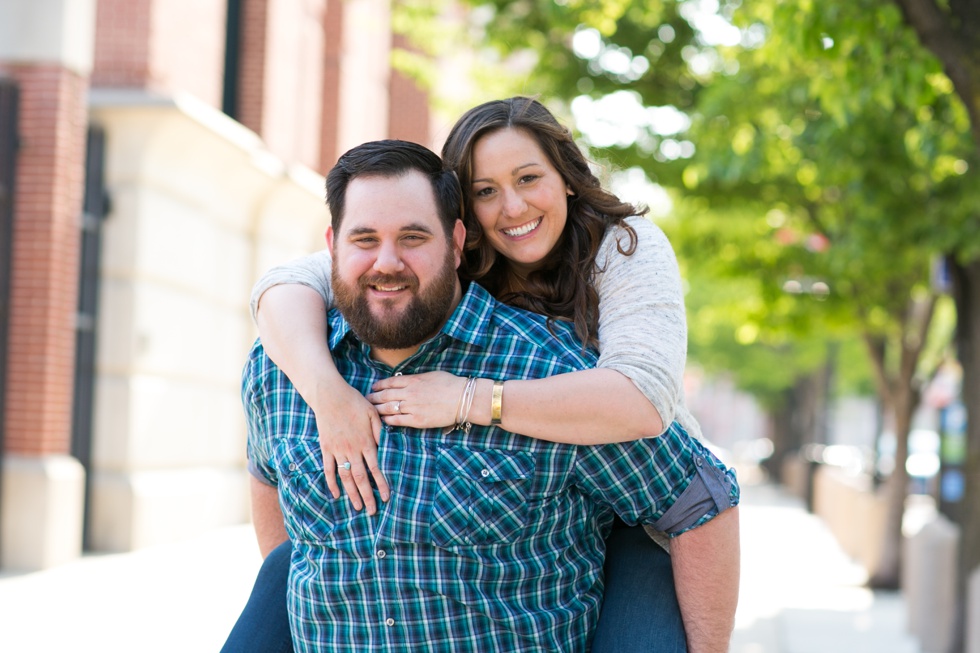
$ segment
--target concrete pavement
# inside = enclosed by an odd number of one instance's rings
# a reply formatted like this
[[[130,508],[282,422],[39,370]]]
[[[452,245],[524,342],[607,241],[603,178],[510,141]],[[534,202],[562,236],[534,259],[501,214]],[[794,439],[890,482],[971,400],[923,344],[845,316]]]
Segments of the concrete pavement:
[[[771,485],[743,483],[741,516],[742,562],[740,598],[730,653],[922,653],[918,644],[906,631],[905,602],[899,592],[874,592],[862,586],[866,579],[865,569],[848,559],[821,520],[805,510],[802,501]]]
[[[245,602],[260,561],[249,525],[221,529],[177,543],[127,554],[93,555],[52,570],[27,574],[0,573],[0,650],[4,653],[174,653],[217,653]],[[741,515],[743,568],[740,601],[731,653],[921,653],[915,641],[905,633],[904,602],[899,594],[873,592],[861,587],[865,572],[845,557],[821,521],[805,511],[800,501],[771,486],[751,483],[744,473]]]
[[[245,603],[261,560],[249,525],[221,529],[176,543],[125,554],[87,555],[80,560],[51,570],[27,574],[0,574],[0,653],[217,653]]]

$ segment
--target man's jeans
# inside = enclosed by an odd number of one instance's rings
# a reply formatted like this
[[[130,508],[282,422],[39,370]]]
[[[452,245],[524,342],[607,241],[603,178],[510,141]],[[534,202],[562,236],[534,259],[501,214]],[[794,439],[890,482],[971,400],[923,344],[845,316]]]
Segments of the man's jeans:
[[[686,653],[686,641],[675,591],[670,556],[647,536],[642,527],[628,527],[618,522],[607,541],[607,554],[605,566],[606,586],[604,601],[591,653]],[[247,604],[222,649],[222,653],[290,653],[292,649],[286,603],[290,549],[288,540],[270,553],[263,563]]]

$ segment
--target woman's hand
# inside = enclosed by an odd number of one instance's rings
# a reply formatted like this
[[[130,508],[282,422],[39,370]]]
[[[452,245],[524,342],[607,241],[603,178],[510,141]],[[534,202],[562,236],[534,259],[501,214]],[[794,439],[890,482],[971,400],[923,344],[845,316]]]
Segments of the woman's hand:
[[[346,384],[336,387],[319,393],[314,409],[322,454],[326,483],[335,499],[340,498],[340,491],[337,481],[338,475],[353,506],[357,511],[366,506],[368,514],[376,514],[377,508],[371,483],[372,477],[383,501],[390,499],[390,489],[378,465],[377,450],[380,437],[381,422],[377,409],[358,392]],[[348,470],[343,464],[347,462],[351,463]]]
[[[457,412],[462,394],[467,380],[449,373],[436,371],[413,375],[399,375],[376,382],[366,397],[374,406],[387,425],[417,428],[434,428],[450,426],[456,423]]]

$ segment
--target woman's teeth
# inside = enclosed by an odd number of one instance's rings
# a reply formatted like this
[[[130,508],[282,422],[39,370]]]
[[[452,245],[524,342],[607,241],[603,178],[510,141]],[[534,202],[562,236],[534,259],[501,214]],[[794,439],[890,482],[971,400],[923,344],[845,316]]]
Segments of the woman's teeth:
[[[541,220],[539,217],[539,219],[516,228],[502,230],[507,235],[513,237],[518,237],[531,232],[540,224]]]

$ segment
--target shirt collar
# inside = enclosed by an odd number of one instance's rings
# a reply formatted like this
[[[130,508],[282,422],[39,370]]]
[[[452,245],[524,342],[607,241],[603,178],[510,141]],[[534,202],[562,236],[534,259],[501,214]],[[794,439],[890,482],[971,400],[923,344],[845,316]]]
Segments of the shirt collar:
[[[438,334],[422,345],[420,351],[425,350],[429,344],[445,336],[479,347],[484,348],[489,338],[490,319],[497,304],[496,300],[481,286],[475,282],[470,282],[459,303]],[[361,347],[367,349],[366,345],[358,341],[349,324],[336,308],[332,308],[328,314],[329,335],[328,344],[331,351],[335,350],[348,336]]]

